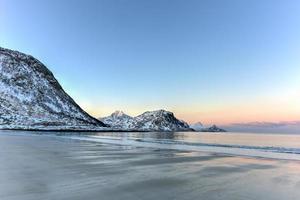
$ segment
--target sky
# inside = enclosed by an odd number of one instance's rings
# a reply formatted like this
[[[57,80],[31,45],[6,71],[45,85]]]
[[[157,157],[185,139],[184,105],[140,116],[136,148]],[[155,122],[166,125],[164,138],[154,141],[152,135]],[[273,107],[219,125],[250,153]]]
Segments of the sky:
[[[147,110],[166,109],[174,112],[176,116],[188,122],[200,121],[205,124],[221,124],[242,123],[258,121],[271,122],[294,121],[300,120],[300,1],[294,0],[140,0],[0,0],[0,46],[31,54],[42,62],[52,71],[67,93],[84,109],[95,117],[105,116],[119,109],[131,115],[137,115]]]

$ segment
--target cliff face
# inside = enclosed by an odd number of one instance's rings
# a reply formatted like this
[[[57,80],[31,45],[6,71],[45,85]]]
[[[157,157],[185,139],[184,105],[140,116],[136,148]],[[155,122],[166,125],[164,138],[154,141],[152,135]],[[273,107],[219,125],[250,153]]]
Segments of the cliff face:
[[[0,129],[27,129],[50,130],[75,130],[96,129],[100,129],[105,126],[105,124],[90,116],[78,106],[75,102],[62,88],[51,72],[39,61],[33,57],[16,51],[0,48]]]

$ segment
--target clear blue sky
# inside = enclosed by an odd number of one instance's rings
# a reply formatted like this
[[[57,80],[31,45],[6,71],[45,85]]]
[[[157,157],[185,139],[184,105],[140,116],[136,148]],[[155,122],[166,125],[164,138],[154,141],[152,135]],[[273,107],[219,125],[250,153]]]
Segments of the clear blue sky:
[[[188,121],[203,121],[207,123],[223,123],[260,120],[269,121],[292,120],[300,119],[300,1],[294,0],[153,0],[0,0],[0,46],[18,50],[33,55],[44,63],[53,72],[64,88],[79,104],[94,116],[102,116],[119,109],[134,115],[146,110],[162,108],[172,110],[180,117]]]

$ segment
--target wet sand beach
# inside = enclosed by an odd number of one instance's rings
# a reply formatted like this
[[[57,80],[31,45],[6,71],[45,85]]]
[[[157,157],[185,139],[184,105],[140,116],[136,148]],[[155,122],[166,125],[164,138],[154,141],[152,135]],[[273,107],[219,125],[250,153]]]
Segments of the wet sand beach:
[[[51,200],[55,199],[72,200],[87,199],[92,200],[105,199],[134,199],[178,199],[235,200],[266,200],[299,199],[300,193],[300,162],[291,160],[270,159],[254,158],[194,151],[173,150],[154,148],[148,148],[100,143],[70,139],[63,137],[49,137],[41,135],[20,135],[7,132],[0,133],[0,200]]]

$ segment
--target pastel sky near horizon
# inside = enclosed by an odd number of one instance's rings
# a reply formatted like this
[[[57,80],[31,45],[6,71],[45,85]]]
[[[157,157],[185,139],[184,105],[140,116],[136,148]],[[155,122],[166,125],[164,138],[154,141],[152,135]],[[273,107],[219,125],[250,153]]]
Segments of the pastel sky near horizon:
[[[134,116],[146,110],[166,109],[175,112],[176,116],[190,122],[200,121],[206,124],[223,124],[256,121],[300,121],[300,1],[294,0],[125,0],[0,0],[0,46],[28,53],[39,59],[52,71],[63,87],[81,107],[95,117],[106,116],[116,110],[121,110]]]

